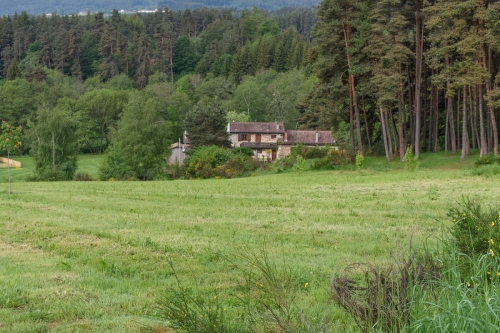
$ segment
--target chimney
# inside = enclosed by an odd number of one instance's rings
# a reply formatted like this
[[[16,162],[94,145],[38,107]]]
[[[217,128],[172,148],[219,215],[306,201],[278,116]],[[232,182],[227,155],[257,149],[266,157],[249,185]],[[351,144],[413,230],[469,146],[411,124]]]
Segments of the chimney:
[[[276,124],[276,130],[277,130],[281,129],[279,128],[279,124]]]
[[[318,143],[319,139],[319,135],[318,131],[316,131],[315,136],[315,142]]]
[[[284,136],[284,141],[287,142],[288,140],[288,131],[285,131]]]

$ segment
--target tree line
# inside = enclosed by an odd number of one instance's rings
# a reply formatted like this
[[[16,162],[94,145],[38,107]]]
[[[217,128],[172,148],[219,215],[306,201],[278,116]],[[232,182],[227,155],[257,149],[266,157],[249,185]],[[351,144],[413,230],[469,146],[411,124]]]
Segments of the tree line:
[[[213,122],[218,124],[233,120],[246,121],[282,121],[292,128],[297,128],[298,110],[294,107],[312,88],[316,81],[313,68],[318,52],[309,44],[310,36],[297,32],[296,27],[302,15],[310,17],[307,11],[283,11],[284,19],[279,23],[276,19],[280,14],[257,10],[238,12],[206,9],[198,11],[161,11],[151,14],[127,16],[115,11],[109,18],[102,15],[37,17],[24,14],[0,19],[2,79],[0,83],[0,119],[25,127],[22,149],[34,157],[36,173],[33,179],[72,179],[76,168],[76,153],[109,153],[107,164],[122,170],[121,174],[134,174],[136,178],[151,179],[164,164],[169,145],[181,138],[190,121],[216,106],[224,119]],[[291,16],[290,27],[279,27]]]
[[[460,149],[462,159],[469,155],[471,148],[479,148],[481,157],[491,151],[498,155],[498,111],[500,96],[498,85],[500,33],[500,6],[497,1],[405,0],[324,0],[318,10],[319,23],[315,26],[313,37],[318,48],[320,60],[317,65],[318,84],[298,106],[302,116],[299,122],[306,128],[335,128],[340,131],[344,129],[348,132],[347,141],[352,149],[362,151],[381,147],[389,161],[398,155],[403,159],[407,145],[412,145],[416,156],[422,151],[434,151],[441,149],[455,153]]]

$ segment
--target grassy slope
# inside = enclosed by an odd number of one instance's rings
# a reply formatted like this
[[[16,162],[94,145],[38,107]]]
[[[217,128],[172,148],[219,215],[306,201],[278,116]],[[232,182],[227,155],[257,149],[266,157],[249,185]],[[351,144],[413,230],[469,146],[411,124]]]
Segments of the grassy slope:
[[[403,170],[399,162],[387,163],[380,159],[367,159],[368,170],[360,172],[347,170],[282,174],[229,180],[142,182],[115,182],[13,183],[13,196],[0,191],[0,331],[27,332],[48,328],[58,332],[138,332],[147,328],[167,331],[164,325],[154,319],[154,299],[173,280],[166,259],[172,258],[179,273],[188,285],[198,281],[204,285],[220,288],[223,293],[231,290],[235,277],[220,256],[249,252],[256,253],[265,247],[273,258],[284,261],[298,270],[298,284],[308,282],[310,288],[301,301],[305,308],[321,307],[325,303],[330,277],[349,263],[363,261],[381,264],[389,260],[389,253],[399,241],[404,248],[412,235],[418,244],[440,232],[441,221],[446,222],[446,210],[464,195],[476,197],[486,204],[496,204],[500,198],[500,179],[469,176],[470,162],[456,164],[456,158],[441,154],[434,157],[423,155],[421,169],[413,173]],[[332,319],[342,324],[346,320],[342,314],[334,312]]]

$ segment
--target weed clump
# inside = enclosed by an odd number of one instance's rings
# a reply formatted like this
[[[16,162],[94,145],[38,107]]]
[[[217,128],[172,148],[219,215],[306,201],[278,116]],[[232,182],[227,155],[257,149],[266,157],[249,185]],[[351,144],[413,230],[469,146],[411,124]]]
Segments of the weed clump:
[[[349,265],[340,275],[332,280],[330,289],[331,299],[353,317],[360,329],[364,332],[368,332],[373,329],[382,331],[401,332],[408,328],[410,324],[410,304],[412,299],[411,290],[414,285],[425,285],[440,276],[439,267],[433,259],[427,256],[419,257],[416,251],[411,251],[407,255],[403,254],[393,258],[393,262],[383,269],[366,263],[357,263]]]
[[[481,157],[473,163],[476,168],[480,166],[487,165],[496,164],[500,164],[500,156],[495,156],[494,154],[490,153]]]

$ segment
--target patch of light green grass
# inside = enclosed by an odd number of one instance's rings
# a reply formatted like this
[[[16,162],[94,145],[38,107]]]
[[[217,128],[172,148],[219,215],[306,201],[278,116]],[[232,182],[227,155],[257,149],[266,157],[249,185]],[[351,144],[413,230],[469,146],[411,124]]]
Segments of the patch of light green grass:
[[[296,268],[300,285],[308,284],[308,291],[301,294],[300,305],[308,309],[314,304],[319,313],[328,311],[333,326],[341,324],[344,330],[352,325],[344,314],[327,304],[329,282],[333,274],[353,262],[367,262],[382,266],[390,260],[390,253],[396,246],[407,247],[412,236],[416,246],[440,234],[441,221],[446,221],[446,211],[465,195],[477,198],[486,205],[498,203],[500,179],[488,179],[453,169],[431,169],[421,168],[414,172],[403,170],[379,171],[374,169],[289,173],[235,179],[143,182],[91,182],[15,183],[13,196],[0,192],[0,330],[18,332],[44,329],[62,332],[92,331],[105,332],[168,331],[167,324],[155,320],[155,302],[157,295],[175,282],[167,260],[172,260],[185,285],[219,290],[221,295],[233,293],[238,276],[222,258],[240,253],[257,253],[265,248],[272,260]]]

